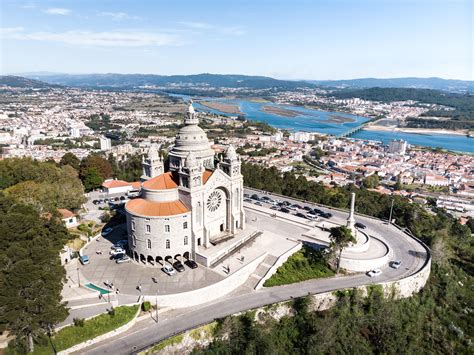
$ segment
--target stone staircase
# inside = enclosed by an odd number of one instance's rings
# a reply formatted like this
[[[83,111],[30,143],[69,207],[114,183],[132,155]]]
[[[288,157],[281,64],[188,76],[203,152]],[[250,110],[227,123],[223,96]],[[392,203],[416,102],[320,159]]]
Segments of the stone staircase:
[[[255,271],[248,279],[244,284],[243,286],[253,289],[255,289],[256,286],[261,279],[265,276],[268,271],[274,264],[277,261],[278,257],[269,254],[265,258],[259,265]]]

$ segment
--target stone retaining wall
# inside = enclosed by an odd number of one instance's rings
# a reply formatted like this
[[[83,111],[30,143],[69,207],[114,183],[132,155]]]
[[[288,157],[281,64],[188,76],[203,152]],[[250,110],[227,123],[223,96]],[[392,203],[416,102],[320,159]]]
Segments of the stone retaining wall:
[[[169,295],[159,295],[156,299],[156,296],[144,296],[144,299],[153,303],[157,300],[160,307],[183,308],[197,305],[212,301],[221,297],[229,293],[246,282],[247,280],[266,256],[267,252],[266,252],[243,267],[219,282],[213,284],[202,288],[191,291]]]
[[[120,327],[107,333],[101,335],[94,338],[78,344],[70,348],[64,350],[57,353],[59,355],[64,355],[72,353],[97,343],[115,336],[128,330],[133,326],[134,326],[140,313],[141,309],[141,303],[142,302],[138,303],[138,308],[136,313],[131,321]]]

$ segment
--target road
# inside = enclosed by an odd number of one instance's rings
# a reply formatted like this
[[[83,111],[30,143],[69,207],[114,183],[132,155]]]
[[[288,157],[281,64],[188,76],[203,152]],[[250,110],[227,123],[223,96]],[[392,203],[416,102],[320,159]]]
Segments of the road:
[[[349,276],[339,276],[327,279],[317,279],[295,284],[269,288],[256,291],[248,289],[244,293],[241,289],[213,302],[188,309],[174,310],[171,317],[162,317],[158,324],[148,321],[139,322],[128,331],[115,337],[96,344],[80,351],[80,353],[95,354],[122,354],[133,353],[151,346],[173,335],[212,321],[216,319],[247,310],[311,294],[334,291],[341,289],[402,279],[420,270],[427,260],[428,252],[420,243],[406,235],[395,227],[378,220],[361,216],[356,216],[356,220],[366,224],[368,232],[386,241],[392,249],[394,259],[402,260],[402,268],[394,269],[387,266],[382,268],[383,274],[375,278],[370,278],[364,274],[356,274]],[[343,222],[347,217],[347,213],[324,207],[323,211],[330,211],[333,215],[332,219]],[[254,194],[254,191],[246,191],[246,193]],[[303,204],[299,201],[287,199],[298,203]]]

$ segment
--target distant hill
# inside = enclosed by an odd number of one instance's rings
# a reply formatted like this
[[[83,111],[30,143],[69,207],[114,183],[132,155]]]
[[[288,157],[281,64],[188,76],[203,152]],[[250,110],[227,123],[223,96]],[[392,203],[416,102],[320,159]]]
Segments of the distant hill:
[[[210,74],[184,75],[173,75],[169,76],[148,74],[85,74],[81,75],[61,74],[33,74],[31,73],[26,75],[32,79],[41,80],[53,84],[78,87],[99,87],[122,88],[134,88],[147,86],[170,87],[178,88],[189,87],[206,87],[223,88],[221,87],[232,88],[267,89],[275,88],[282,89],[294,89],[302,87],[315,87],[315,85],[304,81],[292,81],[280,80],[268,77],[260,76],[253,76],[226,74]]]
[[[422,78],[409,77],[405,78],[380,79],[372,78],[366,78],[346,80],[338,80],[308,81],[310,83],[325,87],[346,88],[350,88],[354,89],[361,88],[370,88],[374,87],[387,88],[406,88],[429,89],[439,90],[453,92],[474,92],[474,81],[468,81],[449,79],[444,79],[435,77],[429,78]]]
[[[6,76],[0,76],[0,87],[4,87],[6,86],[20,88],[26,88],[45,89],[53,87],[57,87],[59,85],[54,85],[47,83],[43,81],[27,78],[19,76],[8,75]]]

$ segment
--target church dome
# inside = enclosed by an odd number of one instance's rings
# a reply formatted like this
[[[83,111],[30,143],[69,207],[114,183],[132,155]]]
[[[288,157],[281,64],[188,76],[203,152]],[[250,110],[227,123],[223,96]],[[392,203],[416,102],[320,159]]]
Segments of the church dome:
[[[176,138],[174,149],[181,151],[193,151],[206,150],[210,149],[210,144],[206,134],[203,129],[196,125],[186,125],[180,129]]]

